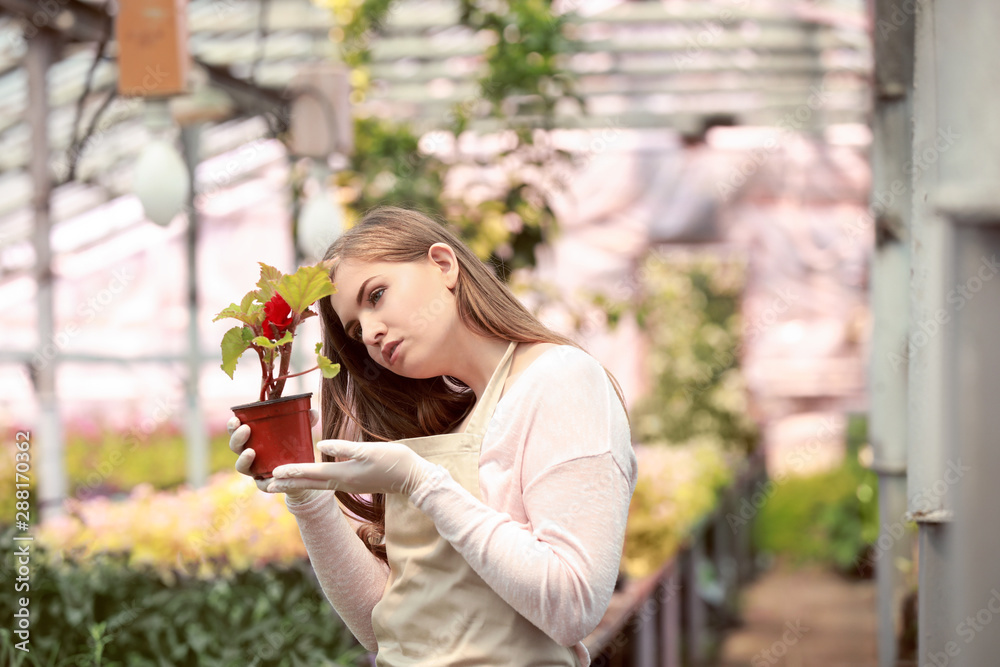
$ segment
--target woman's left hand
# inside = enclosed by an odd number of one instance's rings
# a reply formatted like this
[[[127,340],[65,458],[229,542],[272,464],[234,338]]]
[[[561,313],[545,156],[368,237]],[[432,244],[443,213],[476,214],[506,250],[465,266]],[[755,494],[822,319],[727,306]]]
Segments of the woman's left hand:
[[[318,441],[317,448],[324,454],[350,460],[333,462],[285,464],[273,469],[273,482],[267,487],[269,491],[286,491],[292,489],[309,489],[338,490],[350,493],[398,493],[409,496],[435,466],[403,444],[396,442],[359,442],[346,440],[333,439]]]

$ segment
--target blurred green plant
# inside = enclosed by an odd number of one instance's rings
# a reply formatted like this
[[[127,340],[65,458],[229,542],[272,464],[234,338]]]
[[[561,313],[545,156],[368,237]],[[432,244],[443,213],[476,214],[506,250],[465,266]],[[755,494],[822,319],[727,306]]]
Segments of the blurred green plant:
[[[164,665],[198,665],[202,667],[282,667],[368,664],[360,660],[366,653],[337,616],[316,585],[309,565],[303,559],[289,565],[271,565],[208,580],[185,576],[168,583],[154,569],[131,566],[124,554],[100,554],[83,561],[56,561],[46,555],[44,546],[34,545],[29,595],[32,626],[28,654],[13,647],[18,640],[7,623],[0,631],[0,664],[16,667],[160,667]],[[7,595],[0,598],[0,612],[12,619],[18,596]],[[11,573],[13,556],[9,551],[3,570]],[[3,536],[11,544],[11,530]]]
[[[157,489],[166,489],[178,486],[186,481],[186,453],[185,436],[172,427],[166,426],[147,434],[136,431],[123,432],[107,427],[95,429],[71,429],[66,433],[65,460],[69,496],[83,499],[99,495],[116,495],[125,494],[138,485],[146,483]],[[209,472],[216,472],[234,469],[235,456],[228,446],[228,433],[211,434],[209,445]],[[0,499],[0,526],[13,521],[15,496],[4,494]],[[14,468],[5,466],[0,469],[0,482],[13,489]],[[13,461],[13,435],[4,439],[5,444],[0,446],[8,460]],[[37,498],[36,491],[32,485],[32,497]]]
[[[750,416],[745,383],[739,364],[741,341],[740,299],[745,280],[745,265],[743,261],[720,256],[709,251],[697,252],[652,250],[643,260],[639,270],[640,284],[637,297],[632,302],[602,298],[606,311],[617,320],[626,312],[633,312],[639,327],[649,335],[650,347],[646,361],[652,381],[651,390],[637,402],[632,411],[632,427],[636,438],[643,442],[665,441],[671,443],[683,443],[695,438],[712,438],[722,446],[746,453],[752,451],[759,438],[758,426]]]
[[[554,15],[550,0],[506,0],[499,2],[480,0],[461,0],[460,23],[477,32],[487,31],[492,33],[492,44],[485,51],[485,72],[479,80],[482,97],[489,102],[490,116],[513,123],[514,112],[525,115],[534,114],[536,122],[545,128],[552,128],[556,106],[562,100],[573,100],[581,111],[585,109],[584,99],[575,91],[575,80],[565,65],[566,57],[579,46],[573,35],[572,11]],[[471,116],[472,104],[456,106],[454,131],[458,134],[465,129]],[[533,143],[532,136],[520,137],[526,146]]]
[[[557,163],[570,164],[572,155],[554,147],[543,130],[553,127],[555,107],[562,100],[575,101],[584,112],[582,98],[575,92],[573,80],[564,66],[566,54],[573,50],[570,14],[553,14],[549,0],[509,0],[498,3],[481,0],[462,0],[459,23],[478,35],[489,34],[477,96],[455,103],[434,136],[434,141],[454,148],[445,162],[431,151],[420,150],[420,138],[410,125],[378,117],[355,117],[355,150],[348,167],[335,177],[348,209],[348,227],[365,211],[381,203],[417,209],[453,224],[481,259],[490,263],[505,282],[515,269],[536,265],[535,247],[558,234],[558,224],[551,205],[552,193],[563,184],[551,175]],[[351,68],[352,102],[362,102],[370,86],[371,43],[379,37],[393,8],[392,0],[323,0],[337,18],[336,38],[344,62]],[[476,120],[491,119],[503,146],[493,155],[462,153],[459,140]],[[451,175],[479,173],[475,188],[447,188]],[[305,174],[302,170],[293,177],[293,192],[300,192]]]
[[[848,439],[844,461],[838,467],[818,474],[790,477],[775,485],[773,494],[761,508],[754,524],[755,541],[760,549],[787,558],[792,564],[818,563],[828,565],[845,574],[868,576],[871,570],[865,563],[868,550],[878,537],[878,476],[859,461],[859,453],[863,447],[866,426],[864,417],[853,416],[848,423]]]
[[[638,578],[650,574],[671,558],[696,524],[714,509],[723,490],[732,483],[735,462],[732,452],[727,452],[712,439],[700,439],[684,445],[668,446],[658,442],[636,445],[639,476],[630,506],[622,563],[622,568],[628,576]]]
[[[653,249],[643,259],[638,269],[639,285],[633,291],[622,283],[616,293],[590,291],[584,297],[603,312],[605,320],[612,329],[627,315],[634,316],[639,327],[647,333],[651,346],[646,361],[652,387],[630,410],[631,427],[639,461],[639,477],[630,508],[623,567],[630,576],[645,576],[674,556],[679,546],[697,523],[714,510],[722,493],[759,438],[758,427],[749,414],[746,389],[739,366],[740,329],[739,306],[745,279],[745,263],[706,251]]]
[[[155,491],[149,483],[136,486],[126,500],[112,500],[101,496],[86,500],[68,500],[65,515],[51,518],[34,528],[36,542],[45,547],[50,558],[83,561],[108,553],[124,554],[130,566],[152,568],[168,583],[183,575],[209,579],[272,564],[290,564],[308,557],[294,518],[286,509],[282,495],[262,493],[247,477],[230,470],[213,475],[206,486],[196,489],[184,486],[168,491]]]

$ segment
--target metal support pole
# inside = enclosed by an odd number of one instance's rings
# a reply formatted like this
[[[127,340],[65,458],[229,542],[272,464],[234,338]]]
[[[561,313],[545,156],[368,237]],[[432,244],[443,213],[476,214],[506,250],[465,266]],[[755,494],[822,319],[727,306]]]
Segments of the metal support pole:
[[[68,493],[64,461],[64,442],[57,402],[56,371],[59,353],[54,331],[54,277],[51,270],[52,254],[50,242],[51,218],[50,210],[52,179],[49,170],[49,111],[47,73],[55,58],[58,42],[56,34],[42,28],[29,40],[26,61],[28,77],[28,120],[32,128],[31,172],[34,192],[33,197],[34,218],[33,241],[35,260],[38,348],[30,366],[39,406],[38,432],[33,439],[37,448],[34,453],[38,457],[38,509],[41,520],[63,513],[62,503]]]
[[[705,648],[704,644],[707,630],[707,611],[701,597],[699,581],[704,556],[704,525],[691,535],[691,543],[681,554],[681,563],[683,580],[685,616],[685,638],[684,645],[685,663],[694,666],[705,664]]]
[[[990,623],[1000,623],[1000,531],[996,530],[996,514],[1000,499],[996,477],[1000,467],[1000,449],[997,445],[1000,421],[996,400],[1000,393],[1000,352],[995,343],[995,336],[1000,327],[1000,279],[996,276],[1000,254],[1000,201],[999,197],[993,204],[992,219],[985,225],[964,225],[956,228],[957,262],[957,281],[969,281],[969,294],[978,284],[970,276],[978,277],[982,286],[968,305],[956,314],[954,343],[949,383],[956,397],[956,411],[951,415],[950,430],[959,446],[958,460],[969,470],[958,469],[954,474],[962,473],[963,479],[956,489],[956,512],[952,535],[949,585],[954,592],[951,611],[957,621],[948,642],[934,651],[950,656],[956,653],[954,665],[962,667],[996,664],[1000,651],[1000,631]],[[995,114],[1000,113],[996,92],[985,104]],[[983,278],[985,262],[993,262],[993,276]],[[989,141],[1000,141],[1000,132],[994,130]],[[1000,171],[995,167],[990,171],[992,178],[1000,178]],[[995,12],[994,18],[1000,21],[1000,12]]]
[[[875,77],[870,208],[875,222],[875,242],[870,293],[873,330],[869,363],[871,406],[868,435],[874,451],[873,469],[878,475],[880,534],[874,551],[878,597],[878,650],[880,667],[895,667],[897,659],[898,636],[902,625],[901,604],[906,592],[906,581],[898,563],[911,557],[911,540],[904,527],[907,508],[906,464],[907,422],[907,334],[909,307],[910,258],[908,249],[912,188],[905,165],[912,164],[910,122],[912,111],[914,36],[914,15],[900,11],[896,0],[872,0]]]
[[[735,555],[735,538],[731,527],[724,518],[731,512],[735,513],[739,511],[731,493],[728,489],[723,496],[711,528],[713,532],[713,560],[721,592],[721,598],[719,606],[724,628],[735,618],[737,611],[737,594],[739,589],[738,576],[738,567]]]
[[[195,202],[196,192],[196,172],[199,159],[199,143],[201,126],[197,124],[182,125],[181,135],[184,156],[190,176],[189,198],[186,209],[188,213],[188,225],[186,235],[186,248],[188,311],[189,315],[187,379],[185,388],[186,400],[186,412],[185,427],[187,447],[187,483],[193,488],[203,487],[207,482],[209,466],[208,440],[200,397],[201,352],[199,330],[197,258],[198,218]]]
[[[919,528],[918,659],[922,662],[939,653],[954,636],[957,622],[952,613],[951,589],[947,585],[950,527],[956,485],[948,482],[946,463],[955,464],[956,444],[946,431],[947,416],[953,409],[954,395],[947,389],[947,350],[955,333],[955,304],[950,300],[954,238],[952,227],[936,212],[942,178],[956,151],[983,149],[983,138],[967,133],[967,128],[956,121],[995,92],[986,88],[964,91],[970,96],[962,100],[942,92],[958,81],[966,81],[976,68],[971,66],[964,49],[960,58],[947,52],[962,43],[943,45],[939,40],[939,11],[958,16],[951,4],[920,0],[916,4],[912,165],[912,170],[911,285],[909,352],[909,392],[908,431],[910,442],[907,471],[909,509]],[[979,168],[982,158],[969,160],[969,168]]]
[[[934,665],[932,656],[942,653],[946,644],[953,639],[955,623],[950,621],[949,600],[950,596],[947,579],[948,563],[948,541],[951,525],[947,522],[928,522],[919,524],[919,575],[917,665]]]
[[[293,191],[291,201],[291,231],[292,261],[291,272],[295,270],[307,260],[300,247],[299,238],[300,229],[299,224],[303,208],[301,193],[297,197]],[[306,393],[310,390],[306,383],[306,376],[301,375],[286,383],[287,388],[283,393],[287,395]],[[303,365],[309,362],[302,345],[293,345],[291,369],[304,370],[310,366]],[[297,167],[295,158],[291,157],[289,161],[290,180],[296,177],[294,173]],[[314,391],[313,402],[314,407],[319,405],[319,396],[318,391]],[[304,190],[305,181],[301,184]],[[291,391],[293,385],[295,391]]]
[[[735,532],[735,552],[738,578],[737,589],[741,588],[751,581],[757,574],[756,557],[753,541],[754,523],[756,516],[750,520],[748,525]],[[751,497],[757,484],[766,484],[767,480],[766,471],[762,454],[759,450],[750,454],[747,461],[748,467],[745,476],[738,480],[734,489],[733,504],[736,505],[736,499]]]
[[[646,603],[637,610],[636,626],[633,639],[635,646],[631,652],[630,667],[657,667],[657,626],[655,613],[650,613]],[[655,590],[654,597],[647,601],[655,600]]]
[[[681,629],[681,578],[677,561],[675,559],[668,576],[664,578],[664,583],[661,589],[660,632],[660,652],[661,660],[660,664],[664,667],[680,667],[681,661],[681,653],[680,649],[682,640]]]
[[[930,201],[954,238],[951,272],[946,275],[951,305],[944,391],[951,399],[946,413],[945,434],[956,445],[955,460],[946,473],[945,482],[954,487],[955,518],[949,536],[949,622],[943,642],[920,654],[928,660],[952,659],[950,664],[965,667],[996,664],[1000,649],[1000,531],[996,530],[1000,491],[996,476],[1000,471],[1000,410],[996,409],[1000,388],[1000,349],[995,342],[1000,323],[1000,159],[996,156],[1000,135],[1000,79],[995,68],[970,66],[974,63],[995,63],[1000,54],[995,28],[1000,24],[1000,6],[995,2],[956,0],[934,5],[933,61],[927,64],[940,73],[935,102],[939,110],[939,122],[959,137],[952,148],[941,153],[938,170],[940,182]]]

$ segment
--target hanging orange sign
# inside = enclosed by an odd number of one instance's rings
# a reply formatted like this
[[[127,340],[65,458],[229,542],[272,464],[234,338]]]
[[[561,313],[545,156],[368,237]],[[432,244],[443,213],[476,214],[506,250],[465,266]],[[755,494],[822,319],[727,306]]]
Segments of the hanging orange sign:
[[[187,92],[186,83],[190,62],[187,44],[186,0],[119,0],[119,12],[116,17],[116,37],[118,48],[119,80],[119,93],[125,96],[153,97],[174,95]]]

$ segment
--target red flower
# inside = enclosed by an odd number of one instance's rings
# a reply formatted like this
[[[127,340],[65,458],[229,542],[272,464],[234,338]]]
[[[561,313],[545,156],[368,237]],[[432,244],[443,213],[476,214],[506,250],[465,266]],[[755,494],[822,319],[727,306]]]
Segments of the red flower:
[[[279,294],[275,294],[270,301],[264,304],[265,319],[262,326],[264,335],[273,340],[280,338],[291,325],[293,321],[290,307],[284,299]],[[274,327],[278,328],[275,334]]]

